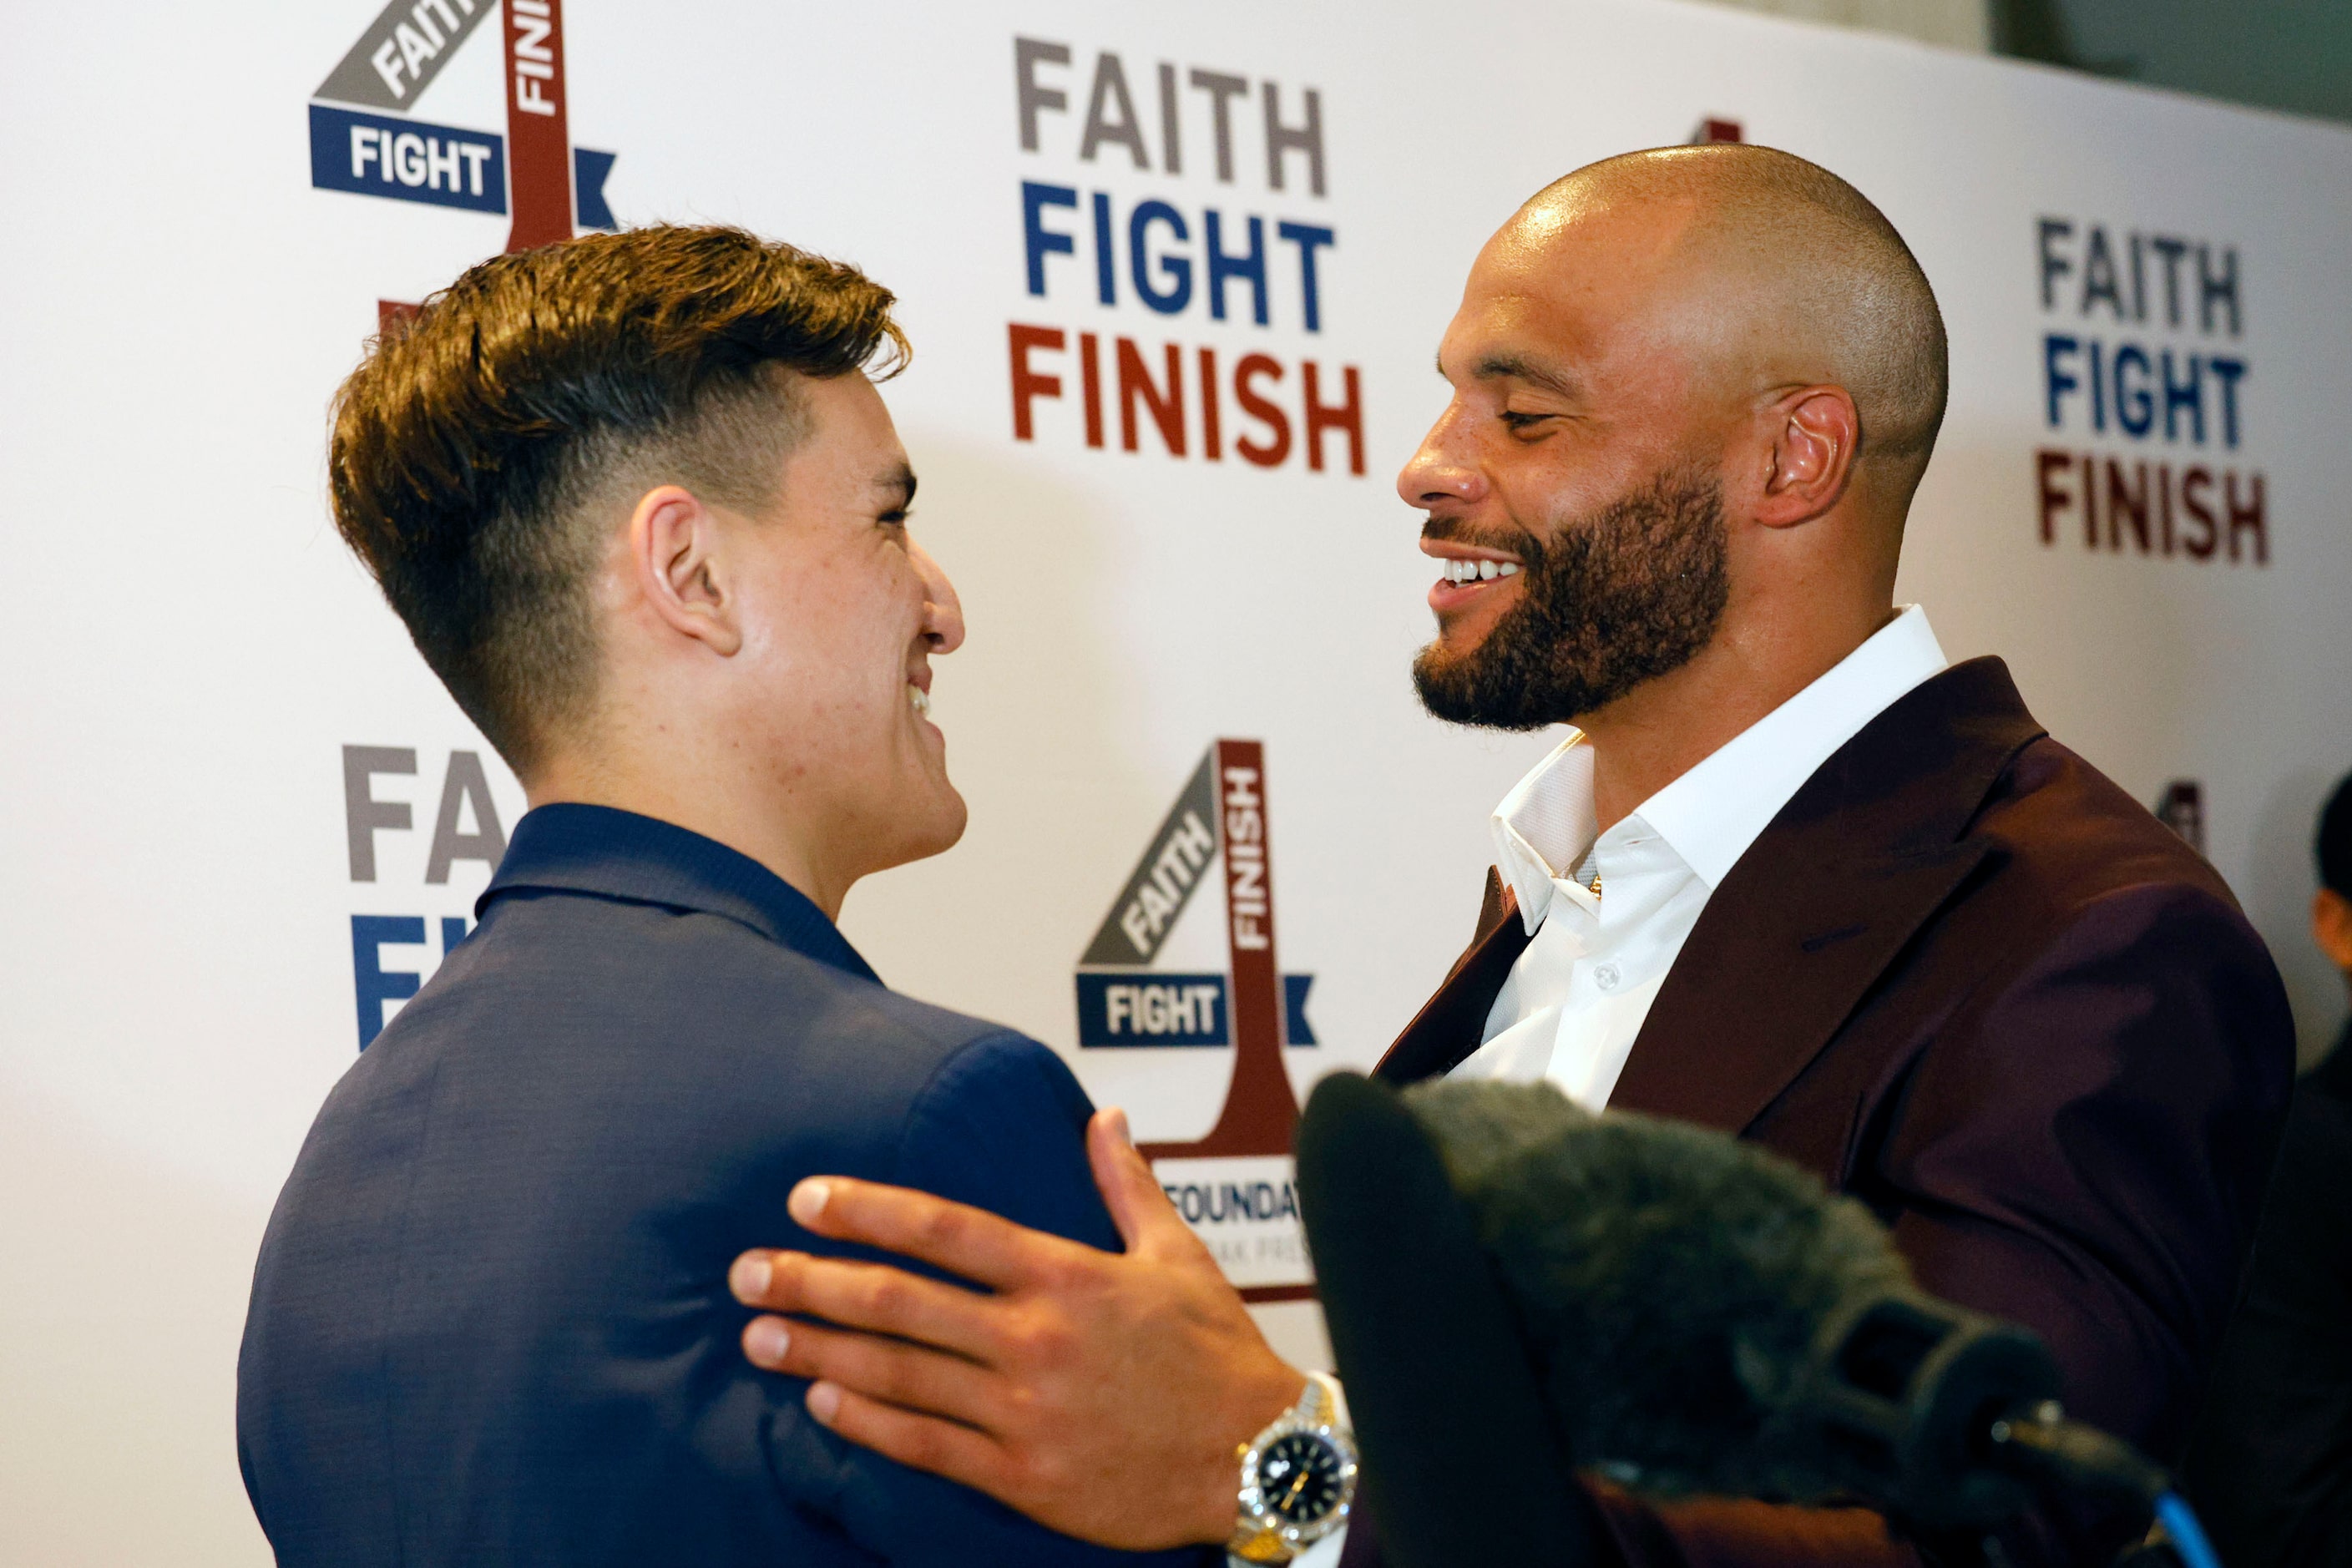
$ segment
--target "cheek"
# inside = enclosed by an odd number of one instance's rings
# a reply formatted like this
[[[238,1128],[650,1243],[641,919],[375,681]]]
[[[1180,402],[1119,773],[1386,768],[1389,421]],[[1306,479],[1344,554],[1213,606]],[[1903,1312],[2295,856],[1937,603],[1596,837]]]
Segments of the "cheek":
[[[894,574],[876,571],[847,595],[835,614],[827,656],[834,668],[830,679],[877,728],[896,731],[909,706],[907,697],[908,660],[920,626],[919,595],[910,597]]]
[[[1663,464],[1646,452],[1624,449],[1601,450],[1557,439],[1520,450],[1511,467],[1497,473],[1496,494],[1511,520],[1540,542],[1547,543],[1651,481]]]
[[[1520,440],[1500,431],[1491,434],[1486,444],[1485,460],[1497,493],[1526,515],[1541,516],[1550,495],[1590,482],[1604,456],[1572,430],[1556,429],[1548,438],[1533,441]]]
[[[1584,497],[1595,480],[1591,473],[1557,460],[1538,460],[1522,452],[1513,465],[1497,470],[1496,492],[1502,512],[1510,524],[1541,546],[1549,544],[1561,528],[1589,510]]]
[[[775,599],[766,620],[766,637],[782,663],[814,684],[838,688],[903,675],[904,651],[911,640],[915,624],[906,609],[906,595],[883,574],[868,563],[862,569],[837,565],[803,574]]]

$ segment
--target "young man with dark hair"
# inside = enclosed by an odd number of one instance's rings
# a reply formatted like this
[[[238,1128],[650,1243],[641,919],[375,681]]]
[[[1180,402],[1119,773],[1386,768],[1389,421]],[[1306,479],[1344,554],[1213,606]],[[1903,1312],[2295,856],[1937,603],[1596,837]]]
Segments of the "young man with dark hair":
[[[519,773],[531,805],[477,908],[480,923],[331,1093],[277,1206],[260,1255],[239,1370],[238,1444],[248,1492],[282,1564],[1099,1563],[1112,1554],[1054,1534],[980,1495],[847,1445],[807,1416],[798,1392],[742,1363],[728,1262],[810,1172],[848,1170],[930,1191],[1104,1248],[1118,1245],[1087,1171],[1087,1098],[1053,1052],[1012,1032],[888,992],[833,924],[858,877],[950,847],[966,822],[928,710],[932,661],[963,640],[954,590],[907,531],[915,479],[867,369],[904,357],[887,292],[856,271],[731,229],[663,227],[582,240],[483,262],[375,346],[339,395],[330,461],[335,518],[438,676]]]

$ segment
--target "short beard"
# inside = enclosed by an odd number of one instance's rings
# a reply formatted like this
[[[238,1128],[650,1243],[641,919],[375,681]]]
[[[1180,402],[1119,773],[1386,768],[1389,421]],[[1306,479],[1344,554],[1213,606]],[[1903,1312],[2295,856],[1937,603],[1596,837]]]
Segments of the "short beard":
[[[1642,487],[1584,518],[1558,528],[1549,543],[1527,532],[1508,542],[1522,558],[1521,598],[1477,646],[1454,655],[1433,641],[1416,656],[1412,672],[1421,700],[1433,717],[1458,723],[1521,732],[1574,720],[1606,707],[1645,681],[1683,667],[1710,642],[1724,613],[1728,592],[1727,542],[1717,477],[1667,469]]]

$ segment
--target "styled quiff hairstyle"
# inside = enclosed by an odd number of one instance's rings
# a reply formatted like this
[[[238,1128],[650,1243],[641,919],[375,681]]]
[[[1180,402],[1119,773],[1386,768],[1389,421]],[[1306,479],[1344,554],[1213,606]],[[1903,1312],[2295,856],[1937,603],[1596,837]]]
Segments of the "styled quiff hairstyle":
[[[890,315],[894,295],[854,268],[730,227],[662,226],[578,239],[482,261],[375,342],[334,398],[329,479],[335,521],[455,700],[519,773],[528,773],[551,734],[583,714],[594,700],[599,656],[588,588],[617,517],[648,489],[676,482],[709,503],[755,512],[770,504],[783,466],[808,426],[791,374],[824,379],[871,369],[884,378],[904,365],[908,345]]]

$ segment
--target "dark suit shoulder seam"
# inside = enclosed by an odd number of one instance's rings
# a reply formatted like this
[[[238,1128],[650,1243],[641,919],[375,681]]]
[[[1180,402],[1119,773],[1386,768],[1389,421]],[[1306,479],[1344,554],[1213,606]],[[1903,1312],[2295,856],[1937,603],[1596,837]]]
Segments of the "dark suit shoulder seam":
[[[943,1079],[953,1067],[979,1047],[1003,1043],[1025,1044],[1029,1037],[1014,1028],[998,1026],[967,1040],[945,1053],[934,1066],[911,1098],[901,1119],[897,1148],[894,1156],[893,1177],[902,1175],[908,1165],[909,1141]]]
[[[2089,896],[2051,905],[2047,923],[2037,927],[2026,924],[2013,933],[1968,991],[1972,995],[1989,981],[1998,981],[1996,996],[2032,976],[2059,938],[2103,909],[2142,895],[2186,896],[2205,907],[2205,913],[2224,916],[2224,923],[2244,924],[2243,915],[2228,900],[2193,883],[2142,880],[2100,890]]]
[[[2064,907],[2065,917],[2072,920],[2100,907],[2137,899],[2166,902],[2182,901],[2205,907],[2207,912],[2222,916],[2226,924],[2243,926],[2248,924],[2242,910],[2228,894],[2184,876],[2177,879],[2141,879],[2104,888]]]
[[[938,1089],[941,1079],[968,1056],[982,1047],[1002,1044],[1024,1045],[1031,1042],[1022,1031],[998,1026],[965,1040],[948,1050],[933,1067],[909,1102],[908,1116],[910,1120]]]
[[[1978,837],[1978,826],[1993,803],[1994,795],[2009,784],[2027,752],[2044,742],[2058,746],[2062,752],[2067,749],[2038,723],[2026,734],[2013,742],[2001,753],[1999,764],[1986,779],[1984,786],[1971,805],[1962,832],[1963,838]]]

